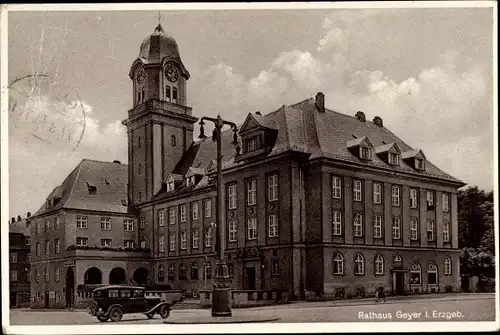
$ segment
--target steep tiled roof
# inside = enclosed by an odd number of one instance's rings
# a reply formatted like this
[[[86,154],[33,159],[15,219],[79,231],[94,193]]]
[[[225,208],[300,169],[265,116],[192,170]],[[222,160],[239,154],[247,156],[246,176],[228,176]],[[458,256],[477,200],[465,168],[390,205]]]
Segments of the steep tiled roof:
[[[128,169],[127,165],[122,164],[84,159],[68,176],[61,185],[56,188],[47,199],[56,195],[62,198],[55,206],[48,209],[43,205],[33,216],[41,215],[47,212],[65,208],[122,213],[127,213],[131,211],[127,205],[127,193]],[[89,185],[96,188],[95,194],[90,194],[89,189]]]
[[[438,178],[460,183],[461,181],[447,174],[431,163],[427,161],[425,171],[417,171],[402,161],[399,166],[388,165],[375,154],[370,161],[361,161],[348,150],[348,144],[360,143],[367,139],[380,153],[382,148],[389,150],[393,145],[397,146],[403,154],[403,159],[409,152],[416,153],[420,150],[412,148],[386,128],[377,125],[369,121],[360,121],[358,118],[327,109],[323,112],[318,111],[314,99],[307,99],[296,104],[289,106],[284,106],[273,112],[265,115],[249,114],[262,126],[277,130],[278,132],[275,144],[268,156],[272,156],[287,151],[297,151],[310,154],[309,159],[323,157],[366,165]],[[216,144],[208,138],[202,141],[193,143],[173,172],[184,175],[191,166],[198,168],[207,168],[211,160],[216,160]],[[232,144],[232,130],[226,130],[222,134],[223,168],[231,167],[243,164],[243,162],[234,162],[235,150]]]
[[[26,236],[30,236],[30,230],[28,226],[27,225],[27,220],[25,219],[21,219],[23,220],[18,221],[9,224],[9,233],[20,233]]]

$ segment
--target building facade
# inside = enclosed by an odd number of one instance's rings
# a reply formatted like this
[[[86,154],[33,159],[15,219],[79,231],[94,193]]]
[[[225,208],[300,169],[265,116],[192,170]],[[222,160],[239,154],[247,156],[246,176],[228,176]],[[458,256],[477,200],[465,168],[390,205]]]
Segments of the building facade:
[[[222,133],[224,200],[223,220],[225,225],[224,237],[233,289],[262,289],[285,288],[297,299],[310,295],[333,297],[372,294],[379,284],[392,294],[455,291],[460,287],[457,223],[457,189],[464,185],[429,162],[422,151],[409,146],[383,126],[383,120],[377,116],[370,122],[362,111],[350,116],[326,109],[323,94],[319,92],[315,97],[267,114],[250,113],[240,128],[236,145],[230,130]],[[193,133],[197,121],[187,103],[186,86],[189,74],[182,62],[176,41],[159,26],[141,44],[139,57],[133,62],[129,75],[133,83],[134,105],[123,124],[128,128],[129,194],[140,220],[139,239],[151,247],[153,281],[171,283],[173,287],[193,292],[209,287],[215,265],[215,173],[216,145],[210,138],[194,142]]]
[[[29,221],[18,216],[17,219],[13,218],[9,223],[9,281],[10,301],[9,306],[12,308],[29,306],[30,300],[30,245],[31,241],[30,236]],[[30,214],[28,211],[27,217],[29,218]]]
[[[326,108],[321,91],[317,96],[263,115],[259,112],[248,114],[235,137],[231,130],[222,132],[223,176],[223,237],[233,289],[252,290],[286,289],[296,300],[314,296],[328,298],[370,295],[381,285],[390,294],[456,291],[460,289],[457,213],[457,192],[464,184],[433,165],[420,150],[412,148],[383,126],[383,120],[377,116],[370,122],[362,111],[350,116]],[[128,164],[84,160],[47,199],[47,203],[31,219],[31,245],[32,305],[40,307],[70,306],[83,300],[93,285],[124,282],[169,284],[195,297],[199,290],[212,288],[216,258],[216,143],[210,138],[194,141],[193,134],[198,121],[188,104],[186,87],[190,75],[182,61],[177,42],[159,26],[141,43],[139,55],[128,73],[132,81],[133,105],[124,121],[128,136]]]

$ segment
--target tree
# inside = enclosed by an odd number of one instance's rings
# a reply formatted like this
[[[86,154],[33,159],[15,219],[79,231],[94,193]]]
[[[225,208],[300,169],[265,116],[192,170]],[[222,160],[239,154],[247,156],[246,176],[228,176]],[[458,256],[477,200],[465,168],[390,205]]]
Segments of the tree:
[[[480,243],[481,247],[479,248],[484,251],[491,252],[494,256],[495,252],[495,243],[494,208],[493,202],[489,201],[485,201],[480,207],[481,211],[483,212],[484,232]]]
[[[488,225],[485,221],[489,208],[488,206],[481,206],[487,202],[493,202],[493,193],[480,190],[475,186],[463,190],[459,190],[458,195],[458,217],[459,239],[459,247],[462,248],[466,247],[471,248],[479,248],[484,235],[488,229]],[[491,215],[494,215],[491,210]]]

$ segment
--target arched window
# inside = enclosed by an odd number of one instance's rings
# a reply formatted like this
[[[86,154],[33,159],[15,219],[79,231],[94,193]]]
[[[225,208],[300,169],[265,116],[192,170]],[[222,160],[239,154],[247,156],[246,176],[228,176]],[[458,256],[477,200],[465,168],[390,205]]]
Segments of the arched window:
[[[212,279],[212,267],[210,262],[207,262],[205,265],[205,279]]]
[[[199,278],[198,271],[198,266],[196,262],[195,262],[191,264],[191,279],[197,279]]]
[[[401,256],[397,255],[394,258],[393,263],[394,261],[394,265],[397,265],[399,262],[399,266],[402,262],[402,260]]]
[[[447,275],[451,275],[452,271],[452,263],[450,258],[448,257],[446,257],[444,261],[444,274]]]
[[[428,278],[428,285],[437,285],[438,283],[438,275],[437,266],[433,263],[429,263],[427,270]]]
[[[175,266],[173,263],[169,265],[168,272],[168,279],[170,280],[174,280],[175,276]]]
[[[410,266],[410,283],[411,285],[420,286],[421,284],[421,268],[419,264],[417,263],[415,263]]]
[[[172,102],[176,104],[177,104],[178,100],[177,88],[175,87],[173,87]]]
[[[167,102],[171,102],[171,90],[170,86],[167,85],[166,87],[165,94],[165,99]]]
[[[144,102],[145,100],[145,90],[143,87],[142,92],[142,101],[140,102]]]
[[[384,260],[382,256],[381,255],[377,255],[375,259],[375,273],[376,275],[380,275],[384,274]]]
[[[181,280],[185,280],[187,277],[187,268],[185,264],[180,264],[179,269],[179,279]]]
[[[164,282],[165,280],[165,270],[164,265],[160,264],[158,267],[158,282]]]
[[[358,275],[364,275],[364,259],[362,255],[358,253],[356,256],[355,261],[355,274]]]
[[[342,275],[344,266],[343,265],[343,256],[339,253],[337,253],[334,258],[333,262],[334,268],[334,274],[338,275]]]
[[[142,139],[139,135],[138,140],[138,148],[141,148],[142,146]]]
[[[176,137],[175,135],[171,135],[171,146],[174,147],[176,146]]]

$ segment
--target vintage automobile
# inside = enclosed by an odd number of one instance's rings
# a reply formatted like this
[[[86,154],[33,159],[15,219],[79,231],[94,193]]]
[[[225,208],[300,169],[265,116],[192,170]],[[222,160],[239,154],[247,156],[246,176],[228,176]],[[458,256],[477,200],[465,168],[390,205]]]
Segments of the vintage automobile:
[[[120,321],[124,314],[135,313],[140,313],[145,314],[151,320],[157,312],[164,319],[168,318],[172,306],[177,302],[182,300],[182,296],[179,291],[171,291],[167,289],[146,287],[141,286],[110,285],[99,287],[93,290],[92,297],[92,302],[88,311],[92,316],[96,316],[99,321],[104,322],[110,320],[114,322]]]

